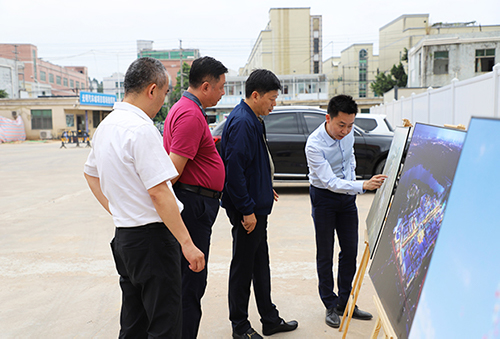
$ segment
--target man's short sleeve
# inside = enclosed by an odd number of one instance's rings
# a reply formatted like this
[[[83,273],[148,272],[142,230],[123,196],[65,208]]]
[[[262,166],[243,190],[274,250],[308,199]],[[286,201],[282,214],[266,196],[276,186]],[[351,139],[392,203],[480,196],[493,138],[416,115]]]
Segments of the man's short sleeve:
[[[85,173],[90,176],[95,177],[99,177],[99,175],[96,164],[96,160],[95,156],[94,151],[92,148],[85,164],[84,165],[84,173]]]
[[[178,173],[168,155],[163,147],[161,137],[158,130],[153,126],[145,126],[140,127],[136,134],[136,138],[132,146],[133,152],[132,156],[135,162],[135,166],[137,173],[141,179],[147,190],[163,182],[171,179],[177,176]]]

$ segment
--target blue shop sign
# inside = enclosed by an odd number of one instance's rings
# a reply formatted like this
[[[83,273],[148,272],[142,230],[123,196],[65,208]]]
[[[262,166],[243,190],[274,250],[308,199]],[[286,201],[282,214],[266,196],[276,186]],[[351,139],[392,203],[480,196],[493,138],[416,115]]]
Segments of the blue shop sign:
[[[113,106],[116,101],[116,95],[98,93],[90,92],[82,92],[84,91],[80,92],[80,105],[86,105],[109,106]]]

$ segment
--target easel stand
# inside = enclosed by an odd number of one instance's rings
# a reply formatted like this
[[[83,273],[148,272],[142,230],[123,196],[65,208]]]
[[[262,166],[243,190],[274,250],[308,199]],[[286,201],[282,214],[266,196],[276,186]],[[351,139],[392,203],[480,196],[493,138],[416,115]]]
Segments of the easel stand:
[[[378,313],[378,318],[375,324],[375,326],[370,337],[372,339],[376,339],[378,336],[381,328],[383,329],[385,334],[384,338],[391,339],[398,339],[390,323],[383,307],[377,295],[374,295],[373,297],[375,305],[376,305]]]
[[[368,240],[368,235],[365,229],[365,248],[357,274],[356,274],[354,283],[344,312],[339,330],[341,332],[343,329],[344,323],[346,324],[345,331],[342,337],[344,339],[346,338],[347,333],[350,321],[352,317],[360,290],[370,257],[370,252]]]

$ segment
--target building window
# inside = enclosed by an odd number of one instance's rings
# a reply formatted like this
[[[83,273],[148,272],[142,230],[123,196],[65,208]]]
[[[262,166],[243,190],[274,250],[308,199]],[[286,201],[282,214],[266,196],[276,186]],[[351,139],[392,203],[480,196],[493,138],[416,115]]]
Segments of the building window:
[[[70,79],[70,88],[74,88],[74,80],[72,79]]]
[[[314,74],[319,74],[319,61],[314,61],[314,71],[313,69]]]
[[[476,50],[475,55],[476,55],[475,62],[475,72],[491,72],[495,63],[495,49],[479,49],[481,50]]]
[[[46,72],[42,71],[40,71],[40,80],[42,81],[46,81]]]
[[[434,52],[434,74],[448,74],[449,58],[449,52],[447,51],[436,51],[438,52]]]
[[[68,87],[68,79],[67,78],[63,78],[63,85],[66,87]]]
[[[76,81],[76,87],[74,88],[79,88],[80,86],[80,85],[79,81]]]
[[[318,18],[314,18],[313,21],[313,30],[315,31],[319,31],[320,27],[320,20]]]
[[[56,76],[56,83],[57,85],[61,85],[61,76]]]
[[[50,73],[49,74],[49,81],[50,83],[54,83],[54,75]]]
[[[52,112],[49,108],[49,110],[31,110],[31,121],[32,129],[52,129]]]
[[[313,42],[314,48],[314,54],[318,54],[319,52],[319,38],[314,38]]]
[[[288,85],[283,85],[283,94],[289,94],[289,89]]]
[[[226,83],[225,88],[226,95],[234,95],[234,85],[227,85]]]
[[[66,114],[66,127],[74,127],[74,115],[72,114]]]
[[[359,81],[362,82],[366,82],[367,80],[367,75],[366,71],[364,71],[360,70],[359,75]]]
[[[366,50],[362,48],[359,52],[359,84],[358,89],[359,93],[359,97],[366,97],[367,77],[367,58],[368,54]]]

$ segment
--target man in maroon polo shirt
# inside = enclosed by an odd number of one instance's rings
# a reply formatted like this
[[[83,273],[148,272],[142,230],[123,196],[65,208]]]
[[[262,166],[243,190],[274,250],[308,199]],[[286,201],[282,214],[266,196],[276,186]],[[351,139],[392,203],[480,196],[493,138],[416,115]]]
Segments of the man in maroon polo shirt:
[[[205,261],[208,262],[211,230],[219,209],[219,201],[224,184],[225,174],[224,165],[217,151],[207,123],[205,111],[207,107],[215,106],[224,93],[225,75],[228,70],[223,64],[211,57],[202,57],[194,61],[191,67],[189,78],[189,87],[178,102],[172,107],[167,116],[164,126],[164,146],[179,174],[172,182],[177,197],[184,205],[184,209],[181,215],[194,243],[205,255]],[[182,257],[182,266],[183,338],[196,338],[201,318],[201,299],[205,291],[207,280],[207,265],[203,271],[196,273],[190,271],[186,258]]]

